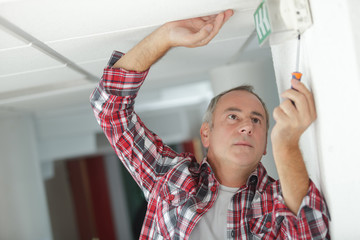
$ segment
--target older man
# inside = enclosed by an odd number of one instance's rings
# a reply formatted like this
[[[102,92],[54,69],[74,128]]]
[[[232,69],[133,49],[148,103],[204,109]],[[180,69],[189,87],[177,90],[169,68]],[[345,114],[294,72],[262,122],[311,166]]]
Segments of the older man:
[[[274,181],[267,173],[260,161],[266,150],[269,117],[264,103],[253,91],[250,86],[242,86],[228,91],[217,96],[211,101],[200,130],[202,144],[208,149],[206,158],[200,163],[189,153],[177,153],[164,144],[158,136],[146,128],[133,109],[134,101],[140,87],[144,81],[150,67],[170,49],[177,46],[196,47],[206,45],[218,32],[222,26],[234,13],[230,10],[215,15],[166,23],[148,36],[126,54],[115,51],[98,86],[90,98],[98,121],[120,159],[143,191],[148,203],[148,207],[141,234],[140,239],[318,239],[329,238],[327,209],[323,197],[309,178],[298,144],[300,136],[317,117],[312,93],[300,82],[292,80],[293,89],[286,90],[282,95],[285,99],[273,112],[276,123],[271,133],[274,157],[279,175],[280,181]]]

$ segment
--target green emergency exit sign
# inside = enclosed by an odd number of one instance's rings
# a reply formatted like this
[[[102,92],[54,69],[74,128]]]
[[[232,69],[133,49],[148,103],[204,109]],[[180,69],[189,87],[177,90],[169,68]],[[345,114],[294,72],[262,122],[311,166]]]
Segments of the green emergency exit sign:
[[[256,31],[257,32],[258,40],[259,44],[262,45],[264,41],[268,38],[271,32],[271,27],[269,19],[269,16],[267,8],[266,3],[263,1],[256,10],[254,14],[254,18]]]

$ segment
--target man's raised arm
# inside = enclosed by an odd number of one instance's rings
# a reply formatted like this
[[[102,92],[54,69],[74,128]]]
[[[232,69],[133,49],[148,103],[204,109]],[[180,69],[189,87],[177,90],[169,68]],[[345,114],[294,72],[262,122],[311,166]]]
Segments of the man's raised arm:
[[[96,118],[119,158],[140,186],[146,198],[148,199],[159,177],[165,174],[178,161],[177,156],[172,150],[161,141],[161,138],[147,128],[135,112],[134,107],[135,99],[141,86],[144,82],[147,75],[147,70],[172,47],[179,46],[193,47],[206,45],[215,36],[227,19],[229,19],[233,12],[231,9],[227,11],[211,16],[178,21],[167,23],[163,25],[149,35],[124,55],[119,52],[114,52],[106,68],[99,84],[95,89],[90,98],[91,104]]]
[[[233,14],[233,10],[228,10],[215,15],[208,16],[177,21],[167,23],[163,25],[148,36],[139,43],[113,65],[113,68],[121,68],[134,71],[141,72],[146,70],[164,55],[167,51],[173,47],[179,46],[190,47],[190,48],[203,46],[209,43],[216,35],[222,26]]]
[[[299,146],[299,140],[304,131],[305,131],[316,118],[316,112],[314,100],[312,93],[305,87],[305,85],[297,80],[292,79],[292,83],[293,89],[290,89],[284,92],[281,96],[286,99],[274,110],[274,118],[276,122],[271,134],[274,158],[278,172],[283,196],[285,203],[290,210],[296,215],[303,199],[307,193],[310,181],[302,155]]]

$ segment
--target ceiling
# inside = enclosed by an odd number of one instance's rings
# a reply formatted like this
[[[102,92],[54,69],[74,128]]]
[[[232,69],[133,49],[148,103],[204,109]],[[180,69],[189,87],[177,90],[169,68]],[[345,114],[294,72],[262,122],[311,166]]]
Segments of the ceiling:
[[[144,0],[121,1],[109,0],[64,0],[60,1],[40,0],[0,0],[0,109],[1,113],[12,112],[37,112],[87,105],[89,96],[99,78],[113,50],[127,51],[139,41],[164,22],[215,13],[227,9],[235,9],[235,14],[225,25],[217,37],[207,46],[195,49],[177,48],[172,50],[151,69],[148,79],[142,90],[145,97],[153,95],[160,89],[201,82],[208,78],[207,74],[212,68],[223,65],[242,56],[247,56],[243,50],[257,52],[259,47],[251,34],[254,32],[253,13],[261,0],[181,0],[158,0],[154,1]]]

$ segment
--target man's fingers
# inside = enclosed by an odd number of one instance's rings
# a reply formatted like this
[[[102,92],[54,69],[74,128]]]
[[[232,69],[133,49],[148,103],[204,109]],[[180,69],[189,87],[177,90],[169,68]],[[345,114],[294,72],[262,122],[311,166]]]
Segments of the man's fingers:
[[[282,107],[280,106],[279,106],[274,109],[273,114],[274,119],[278,124],[278,122],[282,122],[283,120],[288,119],[288,115],[284,112]]]
[[[218,33],[225,22],[225,13],[223,12],[217,15],[212,25],[213,25],[213,28],[209,35],[200,43],[204,45],[205,45],[209,43]]]
[[[204,21],[208,21],[213,19],[216,18],[217,14],[215,14],[211,15],[202,17],[199,17]]]
[[[218,33],[224,22],[224,20],[225,14],[222,12],[218,14],[215,19],[213,23],[213,29],[211,34],[209,35],[213,37]]]
[[[211,36],[211,35],[213,31],[214,26],[211,24],[207,24],[198,32],[192,37],[194,37],[192,41],[195,43],[193,47],[195,47],[205,45],[212,39]]]
[[[305,97],[305,100],[303,101],[306,101],[308,110],[310,111],[310,114],[313,120],[315,120],[317,116],[316,111],[315,103],[313,94],[310,91],[303,83],[297,80],[293,79],[292,78],[292,82],[291,82],[294,89],[296,90],[300,93]]]
[[[211,33],[205,38],[201,41],[200,45],[205,45],[209,43],[218,33],[224,24],[233,14],[233,10],[230,9],[215,15],[210,16],[208,23],[212,24],[213,28]]]
[[[282,93],[281,97],[286,98],[278,107],[274,109],[273,115],[276,122],[271,135],[273,140],[276,139],[284,142],[289,141],[298,141],[301,135],[310,125],[316,118],[316,112],[312,93],[308,90],[304,84],[296,80],[296,82],[292,81],[293,89],[289,89]]]
[[[215,14],[211,15],[202,17],[200,17],[200,19],[208,23],[209,23],[215,20],[218,15],[219,14]],[[225,16],[224,21],[225,22],[233,15],[233,11],[232,9],[228,9],[228,10],[221,12]]]
[[[216,17],[214,21],[203,26],[198,32],[194,34],[192,40],[194,43],[193,47],[203,46],[209,43],[216,35],[219,31],[222,25],[222,23],[224,18],[224,14],[223,13],[219,13]]]
[[[294,119],[295,115],[296,117],[297,111],[292,102],[288,99],[284,101],[279,105],[279,106],[283,112],[289,119]]]
[[[281,96],[286,99],[282,104],[286,105],[283,103],[287,102],[286,106],[287,110],[286,113],[289,114],[290,118],[294,119],[299,119],[299,122],[303,122],[308,125],[309,120],[311,123],[312,116],[310,111],[308,102],[305,96],[301,93],[296,90],[292,89],[288,89],[288,90],[284,92]],[[294,104],[291,103],[292,100]]]
[[[217,25],[217,32],[221,29],[224,24],[232,17],[234,12],[232,12],[234,11],[230,9],[228,10],[227,10],[219,14],[218,15],[215,20],[215,25]],[[217,24],[218,21],[218,26]]]
[[[313,96],[309,90],[301,83],[297,83],[297,89],[289,89],[282,93],[282,97],[287,99],[280,105],[283,110],[285,114],[287,114],[293,123],[297,123],[301,126],[307,128],[316,118],[316,112],[313,99]],[[293,102],[294,104],[290,103]]]
[[[229,18],[233,16],[234,12],[232,9],[229,9],[225,11],[224,14],[225,15],[224,19],[224,23],[229,20]]]
[[[175,21],[168,24],[170,32],[170,42],[172,46],[198,47],[206,45],[216,36],[223,25],[233,14],[233,10],[228,10],[215,15],[214,15],[184,20]]]

